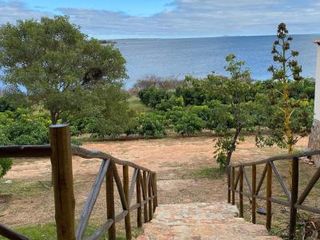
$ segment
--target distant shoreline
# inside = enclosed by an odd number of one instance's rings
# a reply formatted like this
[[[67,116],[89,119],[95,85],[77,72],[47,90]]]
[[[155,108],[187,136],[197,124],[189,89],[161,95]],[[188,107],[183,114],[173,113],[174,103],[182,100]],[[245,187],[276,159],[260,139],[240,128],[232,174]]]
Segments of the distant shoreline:
[[[205,39],[218,38],[216,39],[223,38],[234,38],[261,37],[274,37],[277,35],[237,35],[239,36],[234,35],[228,36],[230,35],[227,35],[223,36],[217,36],[197,37],[152,37],[132,38],[109,38],[111,39],[105,38],[96,38],[100,41],[114,42],[118,41],[133,40],[177,40],[198,39]],[[309,33],[307,34],[292,34],[290,35],[294,37],[297,36],[316,36],[318,35],[320,39],[320,33]]]

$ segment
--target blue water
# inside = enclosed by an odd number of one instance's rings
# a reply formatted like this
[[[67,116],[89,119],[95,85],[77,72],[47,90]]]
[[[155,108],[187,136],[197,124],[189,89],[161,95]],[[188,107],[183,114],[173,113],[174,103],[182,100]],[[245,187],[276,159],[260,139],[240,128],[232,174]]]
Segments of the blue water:
[[[251,71],[253,79],[262,80],[272,77],[267,70],[272,63],[272,57],[271,53],[272,44],[275,38],[274,36],[254,36],[252,37],[231,37],[209,38],[177,39],[140,39],[116,40],[116,45],[120,50],[126,59],[129,78],[126,82],[126,87],[131,87],[137,80],[149,75],[156,75],[162,77],[172,77],[182,79],[185,75],[189,74],[200,77],[205,76],[213,71],[219,74],[226,74],[224,70],[225,62],[225,56],[232,52],[240,59],[244,60]],[[308,77],[313,77],[315,73],[316,49],[315,45],[313,41],[320,38],[320,35],[293,35],[292,49],[297,50],[301,53],[298,60],[303,67],[303,76]]]
[[[127,60],[126,68],[129,78],[126,82],[126,87],[130,88],[137,80],[149,75],[156,75],[163,78],[170,77],[182,79],[189,74],[200,77],[205,76],[213,71],[219,74],[227,74],[224,70],[226,54],[233,53],[240,59],[245,61],[252,74],[252,77],[257,80],[262,80],[269,79],[271,76],[267,69],[272,63],[272,57],[271,53],[272,44],[275,38],[274,36],[252,36],[250,37],[230,37],[208,38],[174,39],[138,39],[116,40],[116,45]],[[320,35],[293,35],[292,49],[300,51],[298,59],[303,68],[303,76],[308,77],[314,77],[316,60],[316,48],[313,42],[316,39],[320,39]]]

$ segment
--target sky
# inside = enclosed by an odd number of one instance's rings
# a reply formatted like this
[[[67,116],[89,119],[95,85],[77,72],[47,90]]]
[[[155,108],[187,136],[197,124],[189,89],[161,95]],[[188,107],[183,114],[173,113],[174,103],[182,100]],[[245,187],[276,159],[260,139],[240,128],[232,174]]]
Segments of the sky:
[[[320,17],[320,0],[53,0],[49,1],[39,0],[0,0],[0,25],[8,22],[13,23],[20,19],[39,19],[44,16],[67,15],[73,23],[80,26],[83,32],[92,37],[103,39],[136,38],[177,38],[200,37],[231,36],[264,35],[274,34],[278,23],[283,22],[287,23],[291,34],[299,34],[320,33],[319,27]]]

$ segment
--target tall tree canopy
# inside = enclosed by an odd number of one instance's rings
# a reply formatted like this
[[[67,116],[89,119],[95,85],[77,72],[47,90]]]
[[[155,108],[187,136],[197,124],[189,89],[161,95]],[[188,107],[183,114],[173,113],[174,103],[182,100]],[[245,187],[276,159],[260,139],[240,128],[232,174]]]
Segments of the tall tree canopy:
[[[8,84],[16,86],[23,90],[31,101],[43,104],[44,107],[50,111],[52,123],[56,123],[61,117],[62,113],[74,109],[75,106],[79,107],[82,103],[86,103],[86,94],[91,94],[95,89],[104,84],[113,84],[121,86],[122,80],[126,77],[125,64],[125,60],[122,56],[119,50],[112,45],[101,45],[98,40],[90,39],[78,29],[80,28],[70,23],[67,17],[58,16],[53,18],[44,17],[40,21],[32,20],[19,21],[14,25],[9,23],[4,25],[0,28],[0,69],[3,73],[0,77],[1,80]]]

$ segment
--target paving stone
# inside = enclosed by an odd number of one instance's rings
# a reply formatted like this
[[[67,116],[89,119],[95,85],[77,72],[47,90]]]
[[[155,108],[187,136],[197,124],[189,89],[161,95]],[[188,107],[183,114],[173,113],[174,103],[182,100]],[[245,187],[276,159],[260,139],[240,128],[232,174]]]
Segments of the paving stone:
[[[241,240],[277,240],[281,238],[269,236],[264,226],[250,223],[241,218],[238,218],[238,211],[236,207],[222,202],[217,202],[215,203],[199,203],[177,204],[165,204],[158,207],[153,219],[151,222],[144,225],[144,234],[138,237],[137,240],[228,240],[232,239]]]

